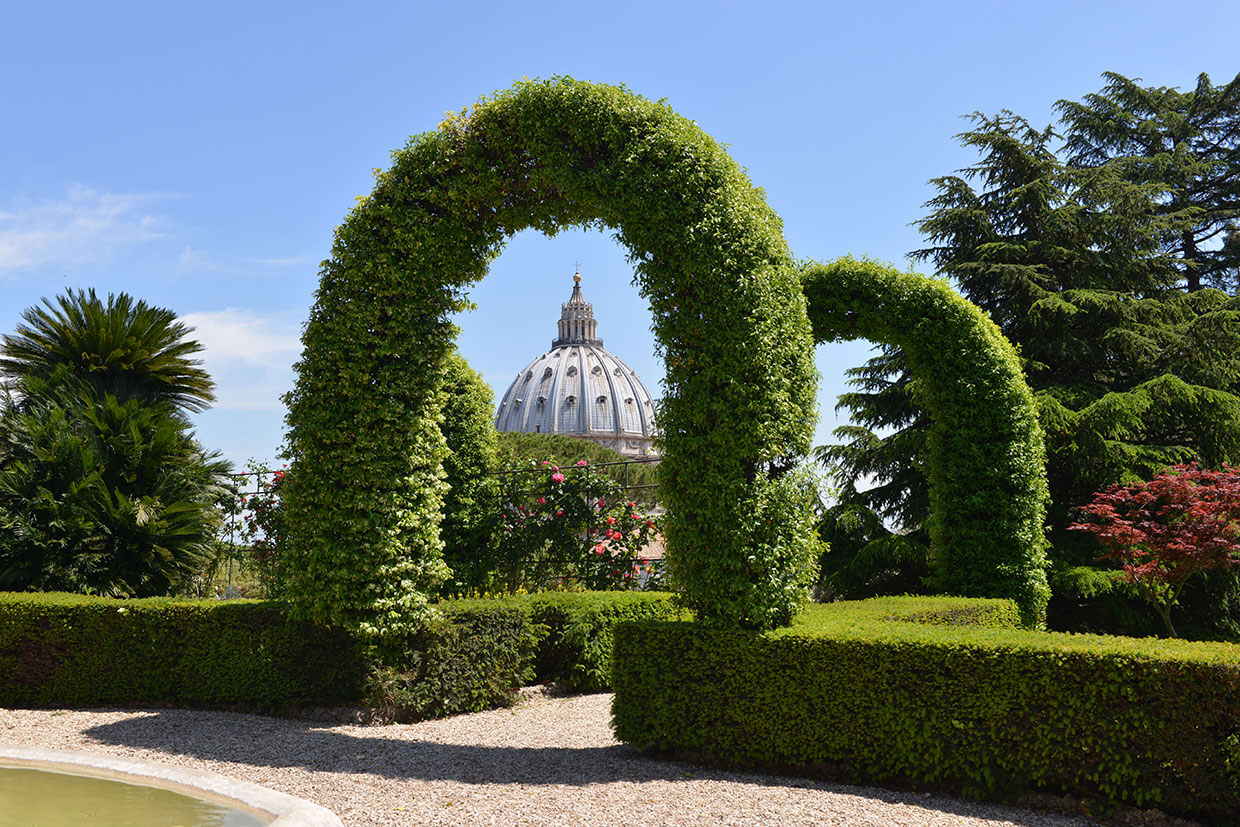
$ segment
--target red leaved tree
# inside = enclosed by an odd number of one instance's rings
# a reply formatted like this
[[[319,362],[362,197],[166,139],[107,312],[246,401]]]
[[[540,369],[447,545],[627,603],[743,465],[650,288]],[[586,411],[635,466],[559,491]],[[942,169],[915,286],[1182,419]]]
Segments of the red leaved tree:
[[[1220,470],[1207,470],[1192,464],[1173,466],[1148,482],[1127,486],[1113,485],[1095,495],[1092,503],[1080,509],[1093,520],[1072,524],[1069,529],[1091,531],[1107,550],[1103,557],[1119,562],[1126,575],[1137,584],[1163,620],[1169,637],[1177,637],[1170,615],[1185,582],[1199,571],[1240,566],[1240,469],[1225,466]]]

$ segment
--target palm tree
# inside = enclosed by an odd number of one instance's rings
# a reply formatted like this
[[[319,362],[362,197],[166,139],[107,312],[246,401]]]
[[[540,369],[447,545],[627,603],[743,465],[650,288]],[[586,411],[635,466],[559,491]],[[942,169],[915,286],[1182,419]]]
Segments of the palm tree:
[[[204,452],[193,437],[186,413],[201,410],[213,399],[211,378],[189,357],[202,349],[171,311],[152,307],[123,293],[100,302],[93,291],[74,291],[23,313],[24,324],[0,342],[0,384],[8,385],[0,409],[0,589],[81,591],[119,596],[148,596],[181,592],[213,549],[220,516],[216,504],[225,492],[223,474],[230,470],[217,454]]]
[[[189,358],[203,349],[199,343],[186,337],[192,331],[170,310],[154,307],[123,293],[109,296],[104,304],[93,290],[72,290],[52,301],[23,311],[23,322],[12,335],[4,335],[0,349],[0,374],[8,377],[21,392],[34,380],[57,384],[65,381],[90,387],[101,400],[108,393],[120,400],[134,399],[150,405],[166,404],[179,413],[204,411],[214,399],[214,383],[198,361]]]

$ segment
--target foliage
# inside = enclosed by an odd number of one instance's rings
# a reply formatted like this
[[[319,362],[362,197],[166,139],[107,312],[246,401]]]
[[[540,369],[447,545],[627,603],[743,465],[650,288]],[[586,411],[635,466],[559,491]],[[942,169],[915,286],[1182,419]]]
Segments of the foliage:
[[[192,329],[178,321],[174,311],[153,307],[124,293],[108,296],[105,304],[93,291],[67,290],[54,304],[44,298],[42,307],[27,308],[22,314],[23,323],[10,335],[5,335],[0,353],[0,373],[16,383],[18,389],[35,384],[42,387],[71,383],[73,392],[89,389],[91,398],[102,399],[107,395],[125,400],[164,405],[177,412],[202,411],[213,401],[214,382],[192,357],[203,348],[189,337]]]
[[[447,359],[443,391],[441,428],[449,452],[443,462],[447,490],[444,495],[443,516],[440,532],[444,547],[443,556],[452,573],[440,588],[441,593],[451,594],[482,586],[496,565],[495,553],[498,529],[499,482],[494,472],[498,469],[493,398],[490,388],[458,353]]]
[[[1170,615],[1188,578],[1213,569],[1240,569],[1240,469],[1226,468],[1214,472],[1194,465],[1176,465],[1145,483],[1124,486],[1114,485],[1099,493],[1081,511],[1093,519],[1073,524],[1070,529],[1089,531],[1101,541],[1107,557],[1118,562],[1129,579],[1136,584],[1157,611],[1169,636],[1177,637]]]
[[[597,443],[563,434],[500,432],[498,436],[499,468],[514,469],[525,466],[528,460],[546,460],[562,468],[573,467],[579,460],[586,460],[594,471],[606,474],[626,488],[626,496],[644,506],[653,507],[657,504],[658,463],[632,461],[615,451]]]
[[[284,588],[281,554],[287,532],[281,498],[287,467],[273,469],[252,459],[247,464],[246,476],[253,477],[256,489],[241,496],[237,509],[240,514],[240,538],[244,547],[243,562],[254,571],[266,597],[272,599],[283,598]]]
[[[215,554],[219,514],[215,505],[227,492],[221,476],[229,467],[215,455],[205,453],[191,435],[185,413],[203,409],[213,399],[211,380],[190,356],[201,349],[171,311],[150,306],[125,294],[100,300],[93,291],[70,291],[56,300],[23,312],[23,322],[0,346],[0,370],[8,381],[0,421],[0,588],[84,591],[110,595],[143,596],[174,593],[189,587],[200,567]]]
[[[818,532],[826,550],[821,557],[816,599],[822,602],[844,599],[851,600],[889,594],[913,594],[923,589],[923,580],[929,575],[928,550],[925,544],[909,536],[894,533],[887,529],[874,511],[842,500],[826,510],[818,522]]]
[[[628,248],[666,366],[660,499],[668,510],[668,556],[685,600],[703,619],[762,628],[789,618],[804,596],[800,573],[816,553],[812,527],[786,505],[793,493],[785,474],[805,451],[814,425],[812,347],[801,295],[779,220],[734,161],[691,121],[620,88],[559,78],[521,82],[411,140],[336,232],[331,258],[323,264],[294,389],[288,396],[288,452],[293,459],[285,493],[290,525],[289,590],[297,616],[380,636],[406,634],[434,612],[425,596],[447,578],[438,532],[442,512],[444,440],[437,426],[436,401],[453,335],[449,315],[465,306],[463,291],[482,276],[508,236],[528,227],[551,235],[564,226],[608,226]],[[737,587],[752,573],[760,585]]]
[[[865,338],[900,347],[912,375],[921,379],[911,388],[915,399],[927,414],[926,463],[931,509],[929,559],[935,587],[953,595],[1014,598],[1027,625],[1044,623],[1048,592],[1042,522],[1047,498],[1042,437],[1031,392],[1023,379],[1015,350],[985,314],[941,281],[899,271],[870,261],[843,258],[829,264],[806,267],[802,279],[816,341]]]
[[[1107,75],[1108,88],[1078,104],[1059,102],[1066,144],[1059,150],[1054,129],[1037,129],[1015,114],[973,115],[973,128],[958,137],[980,160],[960,174],[934,179],[937,192],[919,226],[929,242],[916,255],[958,284],[963,295],[987,311],[1020,352],[1046,441],[1050,503],[1047,513],[1057,591],[1072,589],[1074,568],[1093,563],[1098,548],[1090,536],[1066,531],[1076,508],[1108,484],[1146,479],[1171,464],[1194,461],[1213,466],[1240,460],[1240,302],[1222,292],[1194,287],[1231,280],[1236,263],[1216,240],[1233,231],[1236,175],[1222,160],[1235,154],[1235,82],[1217,90],[1202,78],[1195,92],[1143,88],[1117,75]],[[873,476],[879,484],[845,501],[869,508],[917,538],[932,515],[925,475],[928,418],[914,398],[917,381],[898,348],[887,347],[879,357],[850,372],[857,390],[839,399],[858,425],[836,430],[842,443],[823,449],[841,486]],[[1233,602],[1224,591],[1199,594],[1208,603],[1192,607],[1196,615],[1227,622],[1222,609]]]
[[[614,629],[620,622],[640,620],[681,620],[687,618],[667,593],[649,592],[591,592],[581,593],[548,592],[507,599],[504,604],[524,606],[533,623],[546,630],[538,648],[535,664],[535,676],[538,681],[551,681],[568,690],[583,692],[611,691],[612,681]]]
[[[622,489],[611,476],[595,472],[584,458],[564,470],[548,461],[527,460],[525,468],[505,472],[501,478],[501,523],[497,564],[491,586],[501,586],[509,591],[572,587],[594,590],[636,588],[641,571],[650,562],[639,556],[655,537],[657,529],[654,517],[641,511],[635,501],[626,500]]]
[[[582,593],[552,592],[491,600],[470,599],[445,601],[437,604],[444,617],[428,624],[398,648],[403,653],[393,660],[400,665],[373,667],[367,682],[369,697],[383,719],[412,720],[511,705],[518,687],[533,682],[552,682],[569,691],[603,692],[611,689],[613,630],[617,623],[633,620],[676,620],[684,617],[667,594],[620,592]]]
[[[1015,797],[1037,790],[1064,792],[1110,805],[1125,802],[1229,824],[1240,806],[1236,775],[1235,731],[1240,712],[1240,647],[1229,644],[1069,635],[1012,629],[1019,618],[1008,601],[889,597],[811,607],[791,629],[759,634],[686,623],[625,623],[616,628],[613,718],[618,738],[636,747],[691,755],[715,764],[788,768],[800,773],[831,773],[845,782],[870,783],[893,779],[991,797]]]
[[[516,699],[516,689],[530,682],[534,675],[533,662],[542,631],[522,609],[493,604],[476,607],[447,607],[444,616],[433,620],[402,642],[383,663],[373,664],[366,683],[368,700],[381,719],[404,722],[511,705]]]
[[[1193,90],[1184,92],[1171,87],[1142,87],[1139,82],[1108,71],[1104,88],[1079,102],[1061,100],[1056,104],[1066,128],[1066,151],[1071,165],[1084,169],[1113,168],[1126,180],[1147,186],[1154,192],[1153,211],[1170,222],[1175,230],[1163,239],[1164,250],[1174,258],[1189,293],[1208,285],[1234,293],[1240,284],[1240,165],[1240,74],[1222,87],[1214,85],[1207,74],[1201,73]]]
[[[118,596],[151,596],[178,592],[187,586],[205,560],[213,553],[220,518],[213,504],[224,493],[219,476],[227,470],[226,464],[202,454],[196,443],[186,438],[177,421],[137,400],[121,402],[111,395],[97,401],[88,396],[56,402],[28,399],[27,411],[8,410],[0,420],[0,433],[5,445],[0,467],[0,589],[67,590]]]
[[[286,620],[284,607],[274,602],[152,599],[124,601],[59,593],[0,594],[0,706],[16,707],[35,706],[171,705],[206,708],[225,706],[266,711],[293,705],[337,705],[360,700],[365,668],[356,641],[340,631]]]

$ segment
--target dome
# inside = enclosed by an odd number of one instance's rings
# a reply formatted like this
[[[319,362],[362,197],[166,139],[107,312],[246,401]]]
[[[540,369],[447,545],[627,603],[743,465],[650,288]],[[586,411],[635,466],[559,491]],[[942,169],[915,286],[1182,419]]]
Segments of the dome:
[[[582,296],[579,275],[574,275],[574,287],[569,301],[563,305],[556,338],[552,341],[551,350],[531,361],[518,374],[500,401],[495,422],[498,431],[560,434],[590,440],[630,457],[642,457],[652,454],[655,407],[653,399],[638,374],[621,359],[603,348],[592,307]]]

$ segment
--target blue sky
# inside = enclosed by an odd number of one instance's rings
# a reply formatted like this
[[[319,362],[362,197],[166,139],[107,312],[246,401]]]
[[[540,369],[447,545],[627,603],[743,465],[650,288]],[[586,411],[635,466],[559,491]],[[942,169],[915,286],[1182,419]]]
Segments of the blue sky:
[[[815,260],[860,253],[901,264],[921,240],[912,226],[932,192],[926,181],[972,162],[952,138],[967,126],[960,115],[1008,108],[1041,125],[1051,121],[1054,101],[1098,91],[1104,70],[1142,78],[1150,85],[1191,87],[1200,71],[1223,83],[1239,72],[1240,5],[1231,2],[851,3],[825,2],[434,3],[68,2],[5,3],[0,22],[0,332],[14,329],[22,309],[73,286],[131,294],[173,310],[193,325],[218,388],[218,404],[195,420],[200,440],[235,462],[274,458],[282,435],[281,394],[291,386],[300,333],[334,229],[408,136],[434,128],[444,114],[521,78],[557,75],[617,84],[668,103],[727,146],[781,215],[794,254]],[[604,232],[568,232],[550,240],[528,231],[517,236],[470,295],[480,308],[461,318],[461,349],[500,395],[519,368],[548,347],[577,261],[606,346],[636,368],[655,392],[661,377],[645,303],[633,286],[624,254]],[[865,360],[868,344],[822,346],[819,442],[838,424],[833,408],[846,369]]]

